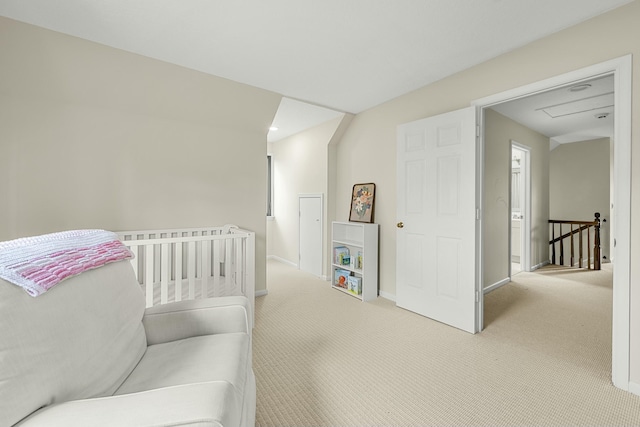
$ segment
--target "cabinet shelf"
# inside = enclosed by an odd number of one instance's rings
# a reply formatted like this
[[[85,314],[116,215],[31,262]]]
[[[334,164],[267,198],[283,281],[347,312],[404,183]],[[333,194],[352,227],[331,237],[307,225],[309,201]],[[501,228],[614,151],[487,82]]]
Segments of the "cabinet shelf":
[[[338,269],[343,269],[357,274],[360,275],[364,274],[362,269],[353,268],[348,265],[344,265],[338,264],[333,263],[332,266]]]
[[[360,241],[349,240],[343,239],[336,239],[332,242],[344,245],[358,247],[362,247],[363,245],[364,244]]]
[[[344,288],[338,286],[332,285],[332,288],[351,296],[357,298],[361,300],[363,300],[363,298],[362,294],[356,294]]]
[[[332,222],[332,229],[331,256],[332,261],[331,268],[331,284],[333,288],[364,301],[369,301],[378,297],[378,224],[346,222]],[[354,263],[345,265],[340,262],[346,255],[351,259],[357,257]],[[348,289],[337,285],[338,279],[343,283],[347,283]]]

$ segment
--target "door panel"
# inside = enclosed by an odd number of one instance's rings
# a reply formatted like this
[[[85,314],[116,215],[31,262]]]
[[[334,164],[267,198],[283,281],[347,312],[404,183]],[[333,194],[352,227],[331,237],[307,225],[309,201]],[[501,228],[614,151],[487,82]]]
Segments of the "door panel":
[[[472,333],[476,332],[476,228],[476,164],[475,107],[464,109],[398,126],[397,159],[398,200],[397,207],[397,219],[400,223],[397,229],[397,272],[396,297],[398,306]]]
[[[437,295],[451,298],[455,300],[459,299],[459,286],[458,267],[460,264],[460,239],[455,239],[443,237],[437,237],[436,264],[436,277]]]
[[[423,235],[410,233],[406,237],[406,258],[406,282],[408,286],[411,286],[419,289],[423,287],[423,279],[424,275],[422,267],[423,251]]]
[[[437,207],[439,216],[457,216],[459,213],[459,207],[458,203],[459,197],[459,177],[460,173],[459,162],[459,155],[454,155],[438,158],[437,176],[438,192],[438,200]]]

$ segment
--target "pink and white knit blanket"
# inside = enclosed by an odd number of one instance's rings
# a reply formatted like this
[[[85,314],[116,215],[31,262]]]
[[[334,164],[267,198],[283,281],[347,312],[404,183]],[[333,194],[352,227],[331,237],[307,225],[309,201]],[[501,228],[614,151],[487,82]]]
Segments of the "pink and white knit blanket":
[[[38,296],[50,289],[63,280],[88,270],[97,268],[109,263],[134,258],[133,253],[120,241],[115,233],[103,230],[74,230],[18,239],[4,242],[0,242],[0,277],[23,288],[30,295],[34,297]]]

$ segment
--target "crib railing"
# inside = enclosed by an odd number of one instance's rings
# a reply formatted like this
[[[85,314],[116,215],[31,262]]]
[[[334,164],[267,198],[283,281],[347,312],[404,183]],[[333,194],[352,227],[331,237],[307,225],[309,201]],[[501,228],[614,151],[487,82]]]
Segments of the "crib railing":
[[[187,299],[237,295],[247,295],[253,308],[255,296],[255,233],[231,225],[220,227],[131,231],[116,232],[120,239],[136,256],[131,262],[137,278],[145,294],[147,307]]]

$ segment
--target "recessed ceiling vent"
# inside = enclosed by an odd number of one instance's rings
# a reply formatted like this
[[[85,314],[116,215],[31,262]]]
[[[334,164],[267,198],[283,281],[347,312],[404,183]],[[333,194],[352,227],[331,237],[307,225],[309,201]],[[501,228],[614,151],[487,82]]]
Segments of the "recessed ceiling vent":
[[[590,88],[592,84],[588,84],[584,83],[586,84],[580,84],[572,86],[569,89],[570,92],[579,92]]]

